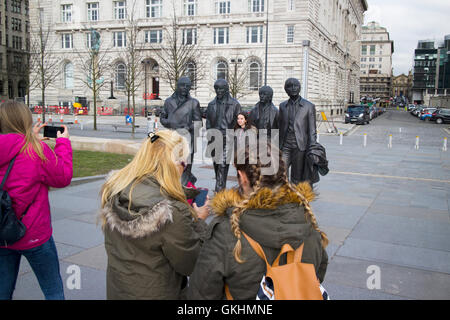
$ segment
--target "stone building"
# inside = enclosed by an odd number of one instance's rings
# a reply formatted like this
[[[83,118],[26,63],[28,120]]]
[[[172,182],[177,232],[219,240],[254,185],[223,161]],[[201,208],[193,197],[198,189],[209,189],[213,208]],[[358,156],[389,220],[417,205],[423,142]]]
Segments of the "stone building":
[[[9,99],[13,99],[21,101],[25,101],[27,86],[27,63],[28,59],[30,26],[29,21],[29,0],[5,0],[0,2],[0,102]]]
[[[126,76],[126,64],[121,56],[127,43],[127,15],[133,6],[137,8],[136,19],[140,31],[138,37],[143,45],[144,57],[142,67],[146,69],[136,97],[138,106],[144,106],[143,96],[146,84],[148,93],[158,94],[163,100],[172,94],[168,81],[161,73],[161,62],[155,53],[159,45],[163,46],[167,40],[165,29],[171,25],[174,12],[178,18],[179,37],[190,43],[196,43],[202,55],[201,61],[190,61],[189,74],[195,81],[195,89],[190,92],[204,107],[215,96],[213,84],[216,79],[229,77],[234,72],[246,74],[246,79],[240,101],[242,105],[254,105],[258,100],[258,88],[265,84],[267,66],[267,84],[274,89],[274,101],[276,105],[288,98],[283,89],[285,80],[290,77],[297,77],[302,84],[302,95],[329,113],[341,111],[346,103],[359,100],[360,49],[359,44],[364,12],[368,9],[366,0],[183,0],[135,0],[122,1],[100,0],[68,0],[60,1],[38,0],[32,10],[43,11],[46,16],[45,22],[52,26],[55,39],[54,53],[64,57],[59,79],[48,92],[47,98],[48,104],[60,104],[73,101],[76,95],[92,100],[92,94],[77,76],[82,73],[75,52],[88,50],[91,27],[99,32],[102,44],[109,49],[111,71],[106,81],[114,81],[114,95],[123,106],[127,101],[123,83]],[[98,96],[104,103],[110,95],[109,86],[105,86]],[[39,92],[31,92],[32,103],[39,103]],[[266,35],[268,40],[266,65]],[[204,75],[196,80],[197,73]],[[152,99],[148,105],[157,103]],[[201,63],[203,70],[197,68]]]
[[[370,22],[367,26],[363,26],[362,30],[361,53],[361,76],[360,80],[361,92],[362,97],[378,98],[386,100],[391,97],[392,87],[392,55],[394,52],[394,42],[390,38],[389,33],[386,28],[382,27],[376,22]]]
[[[403,74],[396,76],[393,77],[392,84],[392,91],[391,96],[398,99],[402,97],[403,97],[409,102],[411,101],[412,93],[411,89],[412,91],[413,78],[411,70],[408,75]]]

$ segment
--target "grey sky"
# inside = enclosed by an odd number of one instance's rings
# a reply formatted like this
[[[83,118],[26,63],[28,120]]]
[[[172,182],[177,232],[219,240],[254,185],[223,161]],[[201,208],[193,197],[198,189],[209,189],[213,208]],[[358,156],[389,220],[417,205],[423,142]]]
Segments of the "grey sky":
[[[445,35],[450,34],[450,0],[368,0],[369,8],[365,15],[365,23],[372,21],[378,21],[382,27],[386,27],[390,34],[390,38],[394,41],[394,51],[393,60],[394,76],[403,73],[407,74],[410,69],[412,69],[414,50],[417,46],[418,40],[432,39],[443,40]]]

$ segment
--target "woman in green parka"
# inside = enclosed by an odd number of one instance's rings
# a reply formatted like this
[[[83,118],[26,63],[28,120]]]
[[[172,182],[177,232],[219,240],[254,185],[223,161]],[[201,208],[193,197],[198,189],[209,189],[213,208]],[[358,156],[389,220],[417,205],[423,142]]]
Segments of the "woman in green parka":
[[[266,271],[266,264],[256,253],[243,235],[243,231],[261,245],[269,263],[272,264],[284,244],[289,243],[294,249],[304,243],[302,262],[313,264],[318,279],[321,283],[324,279],[328,262],[328,257],[325,249],[328,243],[328,239],[325,233],[319,230],[317,222],[309,204],[315,196],[308,182],[292,185],[288,182],[285,166],[278,151],[273,147],[268,148],[269,161],[267,166],[262,165],[259,157],[248,146],[242,153],[246,161],[239,161],[237,152],[234,161],[238,176],[239,189],[225,190],[215,195],[211,207],[216,216],[209,226],[205,242],[189,282],[188,299],[219,299],[232,298],[236,300],[254,300],[257,295],[261,280]],[[226,296],[225,286],[228,286],[230,296]]]
[[[202,207],[190,206],[186,199],[185,193],[180,181],[189,149],[186,139],[174,131],[165,130],[149,136],[144,142],[134,158],[127,166],[111,175],[102,187],[101,216],[105,238],[105,248],[108,256],[107,275],[107,299],[181,299],[187,283],[187,277],[191,274],[200,250],[206,225],[204,221],[209,213],[208,202]]]

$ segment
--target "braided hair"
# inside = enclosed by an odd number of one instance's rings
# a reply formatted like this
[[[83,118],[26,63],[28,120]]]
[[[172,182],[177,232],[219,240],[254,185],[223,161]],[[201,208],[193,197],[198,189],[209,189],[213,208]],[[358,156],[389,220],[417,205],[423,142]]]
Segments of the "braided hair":
[[[245,211],[251,199],[261,190],[265,188],[270,189],[275,197],[276,202],[286,195],[282,192],[278,192],[281,188],[286,187],[297,195],[305,209],[305,216],[307,221],[310,222],[315,230],[320,233],[322,241],[322,245],[325,249],[329,241],[325,233],[319,229],[317,221],[313,213],[308,201],[303,194],[296,189],[288,180],[286,172],[286,168],[279,149],[269,143],[268,145],[267,152],[271,160],[269,164],[262,166],[258,155],[254,160],[250,147],[246,146],[245,151],[245,163],[237,163],[237,154],[235,154],[234,160],[234,164],[237,170],[245,173],[249,181],[250,186],[253,190],[243,201],[235,206],[230,218],[231,229],[237,241],[233,250],[234,259],[239,263],[246,262],[241,258],[242,246],[241,240],[242,232],[239,225],[241,216]],[[278,171],[271,175],[265,175],[261,174],[261,169],[270,165],[275,159],[279,162]],[[239,187],[240,194],[244,196],[243,188]],[[278,153],[278,158],[273,157]]]

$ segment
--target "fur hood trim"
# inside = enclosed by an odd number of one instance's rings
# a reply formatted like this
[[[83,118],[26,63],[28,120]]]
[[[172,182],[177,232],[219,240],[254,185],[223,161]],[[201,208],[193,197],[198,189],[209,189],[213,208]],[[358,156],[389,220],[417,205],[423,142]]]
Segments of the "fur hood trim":
[[[110,204],[109,204],[102,209],[100,213],[100,217],[103,223],[103,229],[107,226],[113,231],[115,229],[124,236],[128,236],[132,238],[141,238],[157,232],[168,222],[173,222],[173,211],[169,200],[163,200],[145,212],[139,213],[137,217],[129,221],[120,219],[120,217],[115,213]]]
[[[303,205],[303,202],[296,193],[289,189],[287,185],[283,185],[275,194],[272,189],[266,188],[262,188],[247,204],[246,209],[274,209],[282,205],[290,203],[298,203]],[[225,215],[228,208],[232,208],[237,206],[245,200],[239,193],[237,189],[229,189],[218,193],[214,198],[211,206],[217,216],[221,216]],[[303,182],[293,187],[304,196],[309,203],[314,200],[316,196],[309,183]]]

